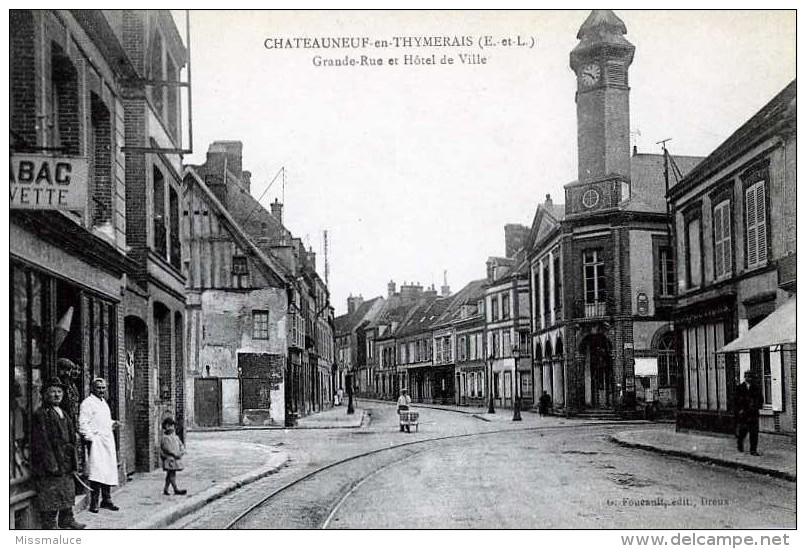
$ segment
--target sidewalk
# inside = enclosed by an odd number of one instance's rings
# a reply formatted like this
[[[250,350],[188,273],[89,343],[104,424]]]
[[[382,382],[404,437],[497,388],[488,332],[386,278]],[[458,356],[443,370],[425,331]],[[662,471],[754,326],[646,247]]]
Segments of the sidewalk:
[[[611,436],[611,440],[624,446],[642,449],[696,460],[768,475],[796,482],[796,444],[788,436],[760,433],[758,447],[760,456],[751,456],[747,450],[743,454],[737,451],[735,438],[722,436],[676,432],[673,424],[660,428],[623,431]],[[744,447],[748,450],[747,440]]]
[[[76,514],[76,520],[86,524],[88,529],[155,529],[162,528],[189,514],[193,513],[211,501],[219,498],[243,486],[275,472],[284,466],[289,459],[287,454],[273,446],[228,440],[214,440],[194,437],[194,430],[189,430],[186,443],[187,455],[183,458],[184,470],[177,473],[177,483],[180,488],[188,491],[187,495],[163,495],[165,472],[159,469],[146,473],[136,473],[130,481],[113,491],[112,500],[121,509],[115,513],[102,508],[98,514],[90,513],[84,506]],[[363,410],[356,408],[354,415],[346,415],[346,406],[340,406],[300,419],[297,428],[309,429],[356,428],[361,426],[364,415]]]

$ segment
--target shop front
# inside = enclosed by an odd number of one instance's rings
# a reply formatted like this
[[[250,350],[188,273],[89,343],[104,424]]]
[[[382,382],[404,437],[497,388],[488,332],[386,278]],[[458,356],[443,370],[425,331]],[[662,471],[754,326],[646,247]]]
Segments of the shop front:
[[[109,405],[114,419],[125,420],[120,403],[126,387],[125,370],[120,371],[122,321],[120,303],[121,287],[128,260],[108,244],[87,232],[61,233],[61,247],[47,241],[53,226],[73,223],[56,215],[51,217],[12,212],[10,272],[10,336],[11,362],[9,370],[10,400],[10,528],[29,528],[38,526],[33,503],[36,495],[30,473],[29,448],[31,416],[41,404],[40,392],[44,379],[58,374],[68,385],[63,408],[76,420],[80,401],[89,394],[90,381],[97,376],[107,380]],[[124,471],[125,442],[116,431],[120,472]],[[86,245],[83,252],[70,253],[79,240]],[[97,255],[93,264],[85,254]],[[78,468],[84,467],[80,454]]]

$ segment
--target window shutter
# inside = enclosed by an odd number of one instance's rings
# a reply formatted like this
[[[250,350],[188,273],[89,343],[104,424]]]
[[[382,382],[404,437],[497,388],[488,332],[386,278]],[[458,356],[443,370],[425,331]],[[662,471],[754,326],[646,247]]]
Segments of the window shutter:
[[[772,408],[775,411],[782,411],[783,394],[782,379],[782,368],[781,351],[775,351],[771,350],[770,353],[771,390]]]
[[[730,202],[726,202],[722,213],[723,229],[723,242],[724,264],[725,274],[729,275],[732,271],[732,240],[731,227],[732,219],[731,215]]]
[[[746,190],[746,216],[747,238],[747,261],[748,267],[754,266],[758,263],[757,244],[756,216],[755,193],[755,188],[751,187]]]
[[[721,204],[714,208],[713,213],[714,247],[714,266],[715,274],[714,278],[718,279],[722,277],[725,271],[724,266],[724,253],[723,249],[724,245],[723,240],[723,208]]]
[[[758,264],[766,263],[767,258],[766,218],[766,210],[765,189],[764,182],[760,182],[755,186],[756,228]]]

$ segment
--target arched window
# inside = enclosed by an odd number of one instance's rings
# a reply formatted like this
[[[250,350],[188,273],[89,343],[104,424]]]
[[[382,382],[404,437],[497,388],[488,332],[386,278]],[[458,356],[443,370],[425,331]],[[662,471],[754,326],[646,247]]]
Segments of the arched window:
[[[559,336],[556,343],[556,346],[555,355],[558,359],[564,355],[564,348],[562,340]]]
[[[658,381],[660,387],[676,387],[677,383],[677,371],[675,357],[675,338],[673,332],[667,332],[660,337],[657,344],[658,360]]]
[[[541,344],[538,341],[535,346],[535,356],[534,354],[535,361],[542,361],[543,355]]]
[[[544,358],[549,361],[552,359],[552,348],[550,340],[547,340],[545,349]]]

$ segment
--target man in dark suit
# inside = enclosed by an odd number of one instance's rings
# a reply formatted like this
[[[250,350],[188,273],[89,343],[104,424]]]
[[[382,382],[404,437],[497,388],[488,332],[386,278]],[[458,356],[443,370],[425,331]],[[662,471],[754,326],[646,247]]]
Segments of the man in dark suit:
[[[735,409],[737,429],[737,447],[739,452],[744,452],[744,441],[749,432],[750,448],[750,455],[759,456],[757,450],[759,426],[759,411],[763,404],[763,400],[759,386],[750,370],[746,370],[744,374],[744,381],[737,386],[736,393],[736,404]]]
[[[76,438],[74,424],[68,413],[61,408],[64,391],[64,386],[59,378],[53,377],[42,386],[43,405],[33,413],[31,440],[31,462],[41,519],[42,529],[82,529],[86,526],[75,521],[73,513],[75,494],[73,475],[76,470]]]

